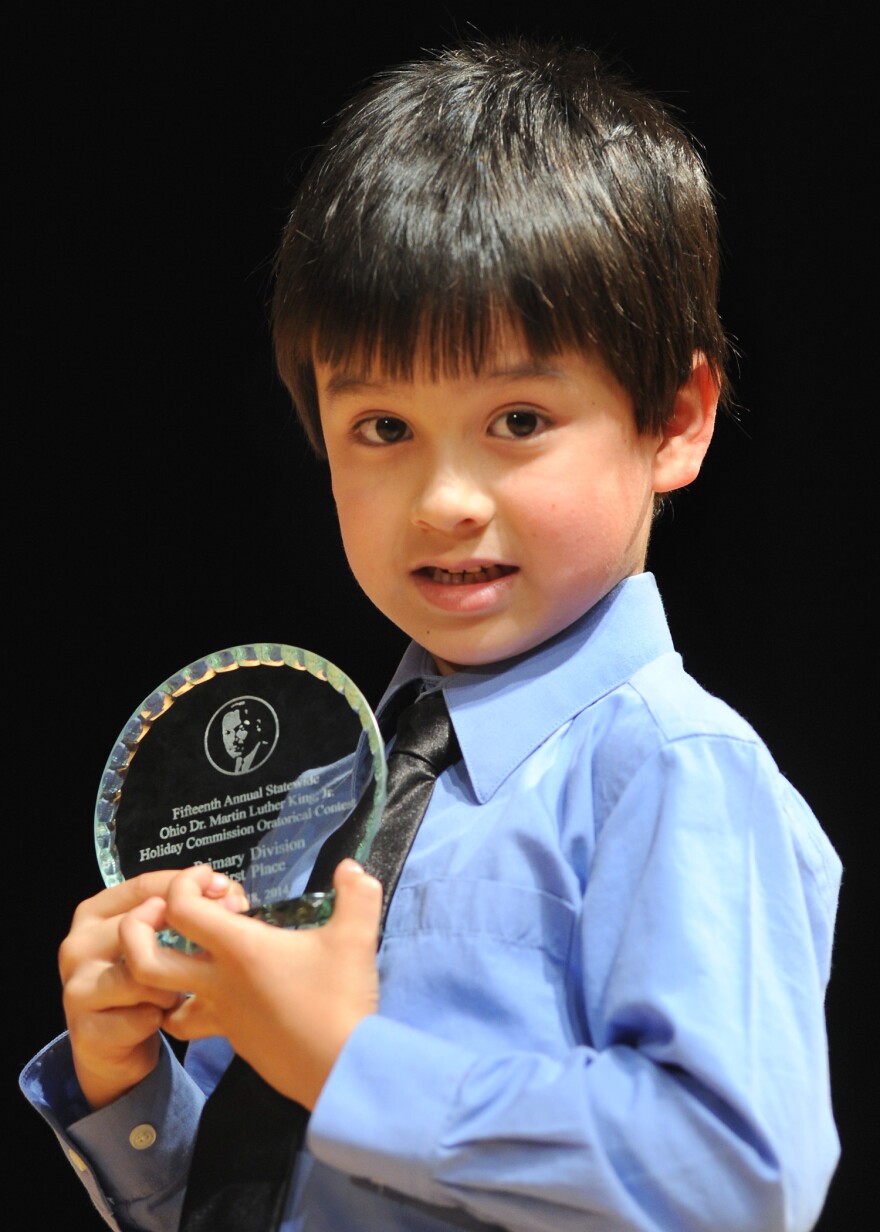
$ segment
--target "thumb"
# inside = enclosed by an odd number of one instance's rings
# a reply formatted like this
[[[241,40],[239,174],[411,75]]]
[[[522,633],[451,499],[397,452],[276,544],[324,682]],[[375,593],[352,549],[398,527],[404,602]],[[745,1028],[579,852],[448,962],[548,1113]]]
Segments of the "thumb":
[[[370,940],[374,945],[377,941],[383,900],[383,887],[379,881],[366,873],[358,863],[351,859],[345,859],[337,867],[334,874],[335,901],[331,921],[339,931],[351,932],[354,938]]]

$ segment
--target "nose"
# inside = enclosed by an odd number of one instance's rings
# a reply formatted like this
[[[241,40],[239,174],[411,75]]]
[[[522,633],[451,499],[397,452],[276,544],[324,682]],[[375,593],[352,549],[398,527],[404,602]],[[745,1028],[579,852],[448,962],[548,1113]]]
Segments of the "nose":
[[[483,527],[491,521],[495,510],[495,502],[487,486],[470,467],[447,464],[432,468],[424,477],[413,500],[412,518],[415,525],[424,529],[438,530],[448,534],[467,535]]]

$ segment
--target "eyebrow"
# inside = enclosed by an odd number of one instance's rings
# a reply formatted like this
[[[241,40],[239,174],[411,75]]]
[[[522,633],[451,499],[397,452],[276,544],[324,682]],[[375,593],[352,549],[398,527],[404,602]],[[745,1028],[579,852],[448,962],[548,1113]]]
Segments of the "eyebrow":
[[[547,362],[535,359],[530,359],[514,365],[486,371],[481,371],[473,374],[488,380],[521,380],[537,378],[566,379],[566,373],[561,369]],[[350,392],[383,392],[399,382],[380,379],[374,380],[363,374],[356,374],[338,369],[326,382],[326,393],[331,397]]]

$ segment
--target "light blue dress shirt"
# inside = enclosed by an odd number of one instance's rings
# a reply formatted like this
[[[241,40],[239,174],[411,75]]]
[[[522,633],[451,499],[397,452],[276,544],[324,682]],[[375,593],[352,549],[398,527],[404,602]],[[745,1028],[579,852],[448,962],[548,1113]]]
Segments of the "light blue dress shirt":
[[[644,574],[623,582],[581,620],[532,653],[486,670],[469,669],[443,681],[463,760],[441,776],[392,901],[380,954],[381,1004],[352,1034],[318,1100],[295,1177],[284,1232],[438,1232],[452,1228],[500,1228],[518,1232],[807,1232],[818,1218],[840,1151],[831,1109],[823,1006],[841,872],[839,860],[811,812],[748,723],[688,677],[673,646],[653,576]],[[215,1039],[190,1046],[186,1074],[168,1050],[152,1077],[107,1109],[86,1114],[72,1074],[65,1036],[33,1059],[21,1078],[24,1092],[54,1128],[105,1218],[119,1227],[173,1232],[200,1105],[230,1056],[227,1044]],[[386,693],[433,670],[429,656],[413,644]]]

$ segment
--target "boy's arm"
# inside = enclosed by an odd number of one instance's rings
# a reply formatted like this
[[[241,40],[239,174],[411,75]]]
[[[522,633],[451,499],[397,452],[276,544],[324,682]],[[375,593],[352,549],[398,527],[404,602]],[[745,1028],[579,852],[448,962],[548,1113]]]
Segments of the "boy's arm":
[[[176,1232],[194,1137],[204,1099],[203,1093],[182,1069],[165,1041],[161,1043],[158,1064],[142,1082],[97,1112],[90,1111],[75,1076],[69,1036],[63,1034],[40,1052],[24,1069],[19,1083],[23,1094],[53,1130],[71,1165],[105,1223],[121,1232]]]
[[[602,824],[569,957],[568,997],[579,998],[585,1037],[566,1052],[486,1045],[477,1028],[433,1030],[428,1016],[410,1026],[381,1015],[364,1020],[355,1030],[323,1090],[310,1123],[309,1144],[324,1163],[439,1207],[452,1206],[516,1232],[706,1228],[719,1232],[806,1232],[817,1220],[839,1152],[830,1106],[823,1004],[839,868],[806,807],[779,777],[760,745],[733,739],[678,741],[648,759]],[[505,925],[501,909],[487,912],[486,935],[481,937],[463,891],[457,902],[467,936],[457,938],[451,926],[432,952],[448,965],[435,973],[438,989],[468,984],[477,1003],[495,979],[525,998],[544,996],[543,986],[519,979],[515,952],[529,931],[509,920],[507,947],[492,944]],[[572,797],[591,791],[588,772],[570,782]],[[419,928],[431,928],[428,892],[420,902]],[[437,887],[445,910],[457,887],[452,879]],[[480,965],[483,944],[492,956]]]
[[[204,1096],[176,1062],[160,1032],[163,1014],[180,1003],[180,994],[139,981],[121,954],[123,922],[131,912],[159,909],[177,870],[149,872],[108,888],[79,905],[58,954],[68,1032],[44,1049],[22,1072],[21,1091],[52,1128],[101,1215],[112,1227],[162,1232],[176,1229],[191,1145]],[[245,903],[240,887],[211,871],[204,892],[235,913]]]
[[[300,932],[278,929],[241,915],[234,887],[207,866],[164,874],[148,874],[104,891],[81,905],[59,955],[69,1030],[29,1063],[20,1080],[23,1093],[51,1126],[104,1221],[122,1232],[173,1232],[177,1227],[195,1134],[205,1095],[177,1062],[158,1029],[164,1022],[182,1038],[201,1040],[199,1050],[229,1053],[224,1036],[279,1090],[310,1105],[355,1021],[376,1007],[378,988],[375,958],[382,887],[348,860],[335,875],[337,898],[332,920],[321,929]],[[155,930],[170,925],[204,948],[192,957],[157,945]],[[204,1073],[203,1088],[211,1086],[211,1075]]]

